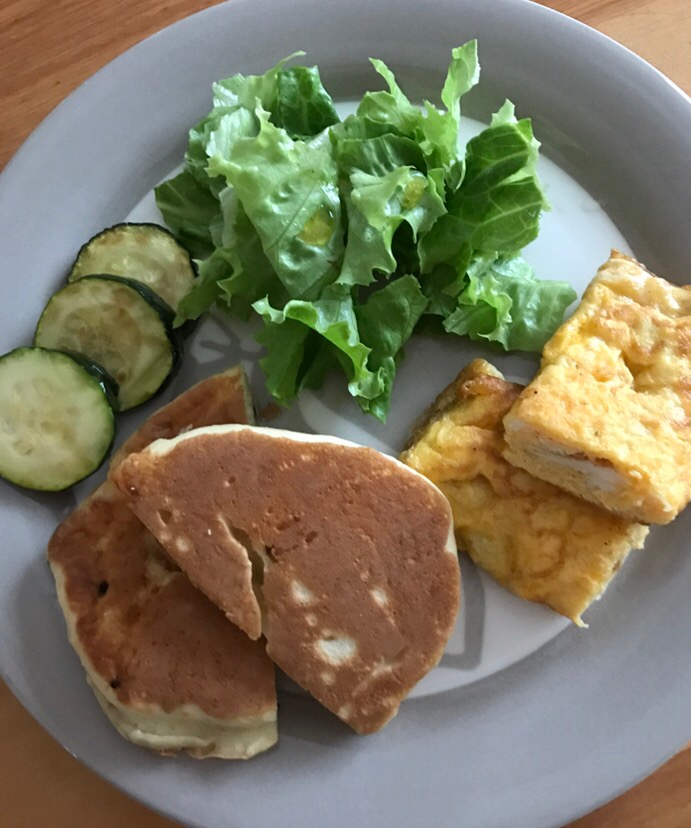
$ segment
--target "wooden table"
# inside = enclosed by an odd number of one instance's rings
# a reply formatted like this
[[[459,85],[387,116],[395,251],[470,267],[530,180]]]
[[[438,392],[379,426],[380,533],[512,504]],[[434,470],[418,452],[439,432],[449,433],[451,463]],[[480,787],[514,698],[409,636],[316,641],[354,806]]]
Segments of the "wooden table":
[[[214,3],[205,0],[67,0],[2,0],[0,7],[0,169],[28,135],[61,99],[108,61],[139,40],[181,18]],[[28,715],[0,681],[0,828],[81,828],[88,825],[103,828],[169,828],[174,824],[137,804],[99,779],[58,746]],[[686,91],[691,93],[691,5],[689,0],[549,0],[544,4],[584,21],[626,45],[653,63]],[[627,794],[575,823],[568,828],[689,828],[691,824],[691,752],[688,748]]]

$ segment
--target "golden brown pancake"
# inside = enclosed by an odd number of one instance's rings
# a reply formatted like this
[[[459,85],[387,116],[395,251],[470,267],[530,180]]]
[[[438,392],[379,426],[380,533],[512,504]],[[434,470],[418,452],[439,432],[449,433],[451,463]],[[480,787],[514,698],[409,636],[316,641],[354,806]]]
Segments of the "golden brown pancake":
[[[544,348],[540,372],[524,391],[505,419],[506,458],[513,464],[580,497],[641,523],[666,523],[672,520],[691,500],[691,287],[679,287],[651,274],[636,260],[615,251],[599,270],[573,316],[561,326]]]
[[[125,499],[113,484],[106,481],[57,528],[49,544],[48,556],[56,581],[58,597],[66,619],[69,637],[83,664],[101,706],[122,735],[135,743],[167,753],[183,749],[195,757],[247,758],[273,745],[277,738],[274,670],[262,641],[252,641],[225,618],[224,614],[193,586],[128,507]],[[242,369],[234,369],[202,381],[151,417],[124,445],[114,462],[161,434],[173,435],[198,423],[245,421],[251,416],[251,405]]]
[[[269,656],[293,679],[361,734],[378,730],[394,716],[404,695],[439,661],[458,613],[460,576],[448,503],[435,486],[394,459],[367,448],[331,438],[238,426],[218,426],[192,431],[173,440],[157,441],[141,453],[129,456],[112,475],[135,512],[195,584],[252,637],[264,630]]]
[[[151,415],[124,443],[112,457],[110,465],[111,469],[129,454],[140,451],[156,439],[175,437],[184,431],[208,425],[227,423],[254,423],[253,403],[244,370],[238,365],[199,382]]]
[[[459,548],[466,550],[475,563],[520,597],[544,604],[582,626],[581,613],[602,594],[632,548],[641,548],[649,530],[580,499],[509,464],[502,456],[504,441],[502,420],[522,391],[522,386],[505,381],[501,374],[485,360],[475,360],[444,390],[423,417],[401,459],[434,482],[451,502]]]

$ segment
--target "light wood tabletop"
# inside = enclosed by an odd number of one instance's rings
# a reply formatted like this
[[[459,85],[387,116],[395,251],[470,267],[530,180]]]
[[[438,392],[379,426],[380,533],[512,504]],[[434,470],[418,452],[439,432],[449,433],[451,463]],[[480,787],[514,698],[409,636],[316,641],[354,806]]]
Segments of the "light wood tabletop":
[[[131,45],[158,30],[213,3],[208,0],[80,0],[4,0],[0,6],[0,169],[50,110],[91,74]],[[53,741],[17,702],[5,685],[0,682],[0,732],[4,733],[0,753],[0,828],[79,828],[97,825],[101,828],[164,828],[173,824],[126,797],[94,775]],[[691,92],[691,3],[687,0],[546,0],[545,4],[593,26],[646,58],[687,92]],[[569,828],[689,828],[691,824],[691,752],[688,748],[628,793],[572,824]]]

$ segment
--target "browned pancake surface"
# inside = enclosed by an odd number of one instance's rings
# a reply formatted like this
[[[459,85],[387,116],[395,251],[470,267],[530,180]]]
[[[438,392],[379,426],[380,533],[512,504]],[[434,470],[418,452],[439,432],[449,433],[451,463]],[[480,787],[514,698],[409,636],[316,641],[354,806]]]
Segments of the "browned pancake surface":
[[[361,733],[378,729],[394,715],[403,696],[439,660],[457,615],[460,587],[457,557],[449,548],[450,508],[441,493],[418,475],[374,450],[328,442],[304,442],[253,429],[195,431],[162,453],[156,448],[129,457],[112,475],[132,507],[196,584],[229,615],[237,611],[236,590],[244,591],[251,572],[250,557],[259,555],[265,561],[261,599],[266,606],[264,626],[270,656],[285,672]],[[247,630],[255,621],[233,617]]]
[[[262,642],[253,642],[225,618],[222,612],[190,584],[186,576],[166,557],[156,540],[127,506],[117,489],[107,481],[81,504],[56,531],[50,543],[50,562],[61,569],[68,605],[75,618],[79,647],[121,703],[130,706],[155,705],[168,713],[185,704],[195,704],[209,716],[224,719],[261,714],[275,706],[272,665],[266,657]]]
[[[273,663],[267,658],[264,641],[253,641],[229,622],[221,611],[193,586],[131,510],[114,484],[106,481],[56,529],[47,551],[71,638],[97,690],[109,704],[149,714],[194,710],[225,723],[275,716],[276,701]],[[112,466],[158,437],[173,436],[193,426],[227,422],[246,422],[252,418],[251,401],[242,369],[235,368],[203,380],[154,414],[122,447],[113,459]],[[188,734],[193,738],[196,727],[191,720]],[[190,751],[203,756],[196,747]]]
[[[252,423],[254,419],[251,397],[244,372],[241,367],[234,367],[224,372],[202,380],[153,414],[128,438],[111,459],[111,469],[128,455],[140,451],[156,439],[174,437],[186,430],[214,424],[231,423]]]

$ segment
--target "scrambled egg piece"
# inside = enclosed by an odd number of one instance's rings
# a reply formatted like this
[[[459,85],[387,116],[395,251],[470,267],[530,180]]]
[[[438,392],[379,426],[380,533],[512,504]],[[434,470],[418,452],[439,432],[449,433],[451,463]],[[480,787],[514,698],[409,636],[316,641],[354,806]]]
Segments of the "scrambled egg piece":
[[[473,561],[520,597],[545,604],[583,627],[581,615],[591,602],[600,596],[632,548],[641,548],[649,530],[575,497],[510,465],[502,456],[504,445],[502,420],[522,390],[522,386],[505,381],[501,374],[483,359],[471,362],[433,404],[417,427],[401,459],[436,484],[451,503],[458,546],[468,552]]]
[[[540,372],[525,390],[504,421],[507,446],[504,456],[512,463],[593,503],[597,503],[629,519],[647,523],[668,523],[691,501],[691,287],[678,287],[648,273],[638,262],[613,250],[610,260],[601,267],[572,318],[563,324],[545,348]]]

